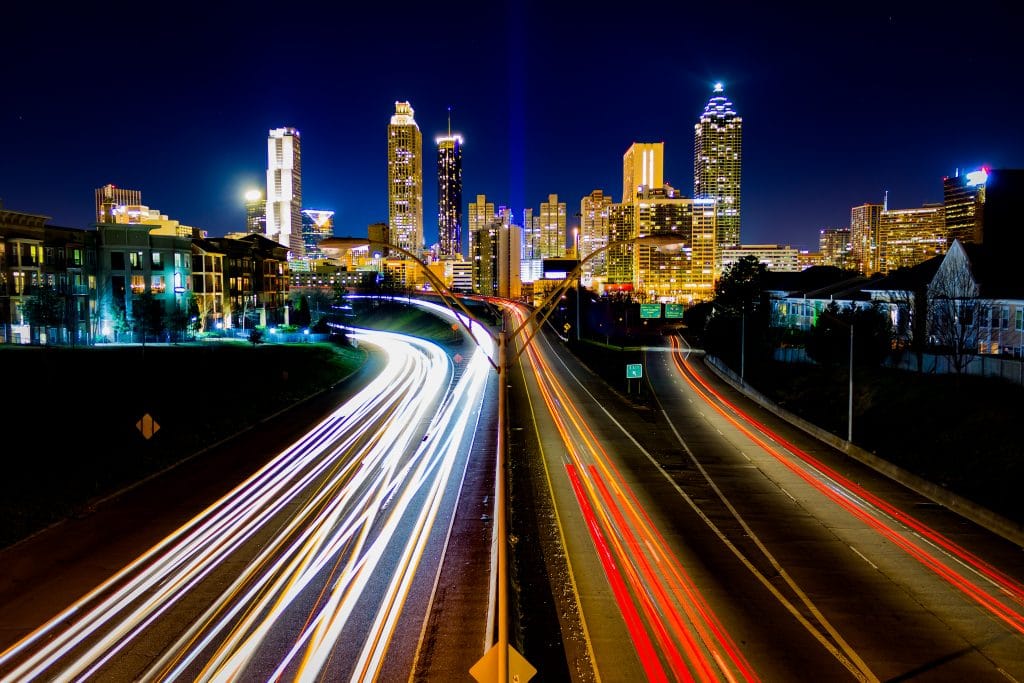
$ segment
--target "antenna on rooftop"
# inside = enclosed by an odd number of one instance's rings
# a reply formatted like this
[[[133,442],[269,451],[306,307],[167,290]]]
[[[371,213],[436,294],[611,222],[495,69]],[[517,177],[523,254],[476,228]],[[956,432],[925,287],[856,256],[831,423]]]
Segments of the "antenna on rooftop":
[[[450,105],[448,107],[448,136],[451,137],[451,111],[452,109]]]
[[[887,211],[888,209],[888,190],[884,190],[883,207],[883,211]]]

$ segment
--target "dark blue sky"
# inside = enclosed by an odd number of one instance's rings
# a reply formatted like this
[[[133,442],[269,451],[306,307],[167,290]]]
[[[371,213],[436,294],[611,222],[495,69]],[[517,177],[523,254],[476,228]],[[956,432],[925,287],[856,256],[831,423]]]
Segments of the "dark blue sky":
[[[448,105],[453,108],[453,128],[464,135],[464,204],[480,193],[517,213],[556,192],[574,214],[582,196],[599,187],[620,200],[622,154],[633,141],[665,142],[665,179],[688,195],[692,192],[693,126],[718,79],[744,119],[742,242],[779,242],[815,249],[820,227],[848,224],[850,206],[888,196],[891,208],[941,200],[941,177],[972,166],[1024,168],[1024,60],[1019,43],[1024,17],[1014,3],[978,3],[864,3],[839,11],[819,4],[783,9],[727,3],[666,3],[604,6],[591,3],[362,3],[317,10],[303,1],[274,6],[177,3],[165,6],[91,4],[65,13],[45,3],[20,3],[4,10],[0,90],[3,134],[0,193],[5,208],[51,216],[53,224],[87,228],[93,219],[93,190],[106,182],[141,191],[144,204],[215,235],[244,228],[243,190],[265,182],[267,130],[292,125],[302,134],[304,206],[336,210],[336,234],[364,234],[367,223],[386,220],[386,127],[397,99],[411,101],[424,138],[424,211],[428,243],[437,240],[434,136],[445,130]]]

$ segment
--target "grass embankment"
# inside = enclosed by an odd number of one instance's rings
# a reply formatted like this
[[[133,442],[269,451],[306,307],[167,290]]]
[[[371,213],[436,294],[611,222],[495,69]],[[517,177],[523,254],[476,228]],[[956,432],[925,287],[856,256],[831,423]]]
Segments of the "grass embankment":
[[[353,326],[386,331],[392,331],[423,338],[439,343],[447,343],[453,341],[458,334],[451,329],[451,323],[447,323],[439,317],[420,308],[402,302],[388,301],[363,300],[353,304],[354,317],[350,321]]]
[[[916,373],[885,368],[854,370],[854,443],[886,460],[1016,522],[1024,524],[1024,497],[1019,493],[1024,480],[1024,441],[1017,430],[1024,401],[1024,388],[997,378]],[[748,369],[747,378],[751,385],[786,409],[845,439],[847,428],[849,377],[844,369],[831,369],[812,364],[760,363]],[[625,391],[625,364],[642,362],[638,351],[586,341],[573,347],[573,352],[598,375],[619,391]],[[646,386],[632,398],[642,403],[651,399]],[[664,345],[658,339],[648,339],[650,345]]]
[[[1019,523],[1024,523],[1024,499],[1019,492],[1024,479],[1024,444],[1017,429],[1024,401],[1024,388],[997,378],[925,374],[882,368],[868,370],[854,368],[854,443],[886,460]],[[806,364],[772,363],[761,369],[752,384],[786,409],[844,438],[847,432],[849,378],[845,371]]]
[[[5,369],[2,412],[5,426],[0,483],[0,548],[85,507],[90,501],[105,496],[165,468],[337,382],[362,364],[366,352],[327,344],[259,345],[219,343],[171,346],[75,348],[0,347],[0,362]],[[150,440],[145,439],[135,425],[145,413],[151,415],[160,428]]]

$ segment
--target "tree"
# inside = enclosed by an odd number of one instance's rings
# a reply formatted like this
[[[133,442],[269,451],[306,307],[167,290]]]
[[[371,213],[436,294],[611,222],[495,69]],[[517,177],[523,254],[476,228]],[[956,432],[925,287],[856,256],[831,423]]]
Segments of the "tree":
[[[65,301],[63,296],[47,283],[35,287],[31,296],[27,297],[23,304],[25,316],[28,320],[30,327],[45,330],[62,326],[65,318]],[[47,335],[47,343],[49,343],[49,335]]]
[[[850,356],[850,328],[853,327],[853,360],[855,365],[861,367],[878,367],[892,348],[892,326],[888,313],[876,302],[864,307],[840,306],[833,301],[822,312],[807,336],[806,347],[808,356],[823,365],[838,367],[848,363]]]
[[[143,345],[149,335],[158,336],[165,328],[165,320],[162,301],[156,297],[150,290],[146,290],[135,298],[133,309],[133,318],[137,328],[141,333]]]
[[[961,374],[977,353],[981,329],[988,321],[991,305],[979,298],[980,289],[972,274],[967,256],[959,242],[955,241],[928,287],[928,317],[929,335],[941,354],[946,356],[955,372]]]
[[[743,374],[747,360],[758,361],[771,357],[771,343],[768,335],[770,308],[764,299],[763,282],[767,268],[754,256],[744,256],[731,266],[716,283],[712,311],[705,317],[704,342],[707,351],[720,357],[729,365]]]
[[[762,297],[764,276],[767,271],[766,266],[753,255],[743,257],[727,269],[716,283],[714,302],[719,311],[733,313],[750,312],[757,307]]]
[[[308,327],[312,321],[312,316],[310,310],[309,298],[302,291],[293,291],[290,296],[291,308],[291,312],[289,318],[289,324],[299,327]]]

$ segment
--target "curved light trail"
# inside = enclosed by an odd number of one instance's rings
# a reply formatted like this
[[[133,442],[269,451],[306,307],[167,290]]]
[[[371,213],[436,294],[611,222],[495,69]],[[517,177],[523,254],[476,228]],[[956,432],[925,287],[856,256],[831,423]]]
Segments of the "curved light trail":
[[[678,338],[673,336],[671,340],[675,366],[679,374],[695,392],[713,409],[772,457],[805,482],[929,569],[1012,630],[1024,635],[1024,588],[1022,584],[928,526],[865,489],[790,442],[745,412],[714,389],[691,367]]]
[[[759,680],[756,674],[725,630],[673,550],[639,503],[637,497],[554,374],[539,343],[532,343],[526,347],[541,395],[565,447],[565,470],[599,559],[646,677],[651,680],[714,681]],[[528,315],[520,306],[507,306],[520,324]]]
[[[251,477],[95,589],[0,655],[0,677],[3,681],[80,680],[113,675],[134,680],[181,680],[214,681],[296,679],[367,680],[378,675],[438,516],[452,513],[451,487],[473,434],[490,368],[486,356],[489,339],[482,339],[454,387],[449,357],[433,343],[386,332],[352,330],[354,339],[382,348],[389,359],[383,371],[369,385]]]

